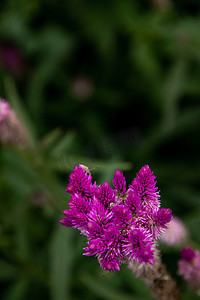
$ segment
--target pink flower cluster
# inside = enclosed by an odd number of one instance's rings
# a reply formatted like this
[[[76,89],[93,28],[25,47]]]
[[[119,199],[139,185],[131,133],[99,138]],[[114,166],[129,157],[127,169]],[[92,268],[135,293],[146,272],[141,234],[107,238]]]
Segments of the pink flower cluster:
[[[160,240],[164,243],[169,245],[172,246],[178,246],[176,247],[183,245],[187,240],[189,236],[189,234],[185,225],[184,224],[178,217],[174,216],[173,217],[173,218],[168,225],[168,228],[164,234],[162,235]]]
[[[139,172],[127,190],[126,187],[126,181],[122,172],[116,169],[113,179],[114,190],[107,181],[99,186],[95,183],[92,183],[92,175],[81,165],[75,167],[69,178],[69,184],[65,190],[72,196],[69,205],[70,209],[67,209],[63,212],[66,217],[59,221],[63,226],[78,228],[87,238],[87,245],[84,249],[87,256],[96,255],[102,268],[106,270],[120,270],[120,264],[136,260],[140,263],[144,262],[154,264],[154,259],[155,243],[163,232],[167,229],[167,224],[172,220],[171,209],[160,208],[159,192],[156,186],[155,177],[147,164]]]
[[[28,146],[29,142],[29,138],[26,129],[23,125],[20,120],[15,113],[11,108],[8,102],[0,98],[0,142],[4,145],[13,145],[17,146],[22,149],[26,148]]]
[[[191,288],[199,292],[200,292],[200,253],[197,249],[197,251],[195,251],[190,247],[184,247],[181,252],[181,260],[179,260],[178,265],[178,271],[179,275],[182,275],[185,280]]]
[[[0,122],[1,122],[9,115],[11,110],[10,107],[10,106],[7,102],[0,98]]]

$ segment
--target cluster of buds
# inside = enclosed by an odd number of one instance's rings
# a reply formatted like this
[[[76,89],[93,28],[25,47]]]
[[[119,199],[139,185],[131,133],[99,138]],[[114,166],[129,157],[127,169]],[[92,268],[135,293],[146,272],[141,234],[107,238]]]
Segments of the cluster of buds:
[[[78,228],[87,238],[87,245],[84,249],[87,256],[96,255],[102,268],[111,271],[120,270],[120,264],[132,261],[138,261],[138,263],[154,263],[154,255],[156,242],[167,228],[167,224],[172,220],[171,209],[160,208],[160,198],[154,175],[147,164],[140,170],[135,178],[127,190],[125,178],[122,172],[117,169],[114,174],[113,181],[114,190],[107,181],[98,187],[96,183],[92,183],[92,177],[88,170],[81,165],[75,167],[69,178],[69,184],[65,190],[72,196],[68,208],[63,212],[66,217],[59,221],[63,226]]]
[[[15,113],[10,107],[9,103],[8,103],[0,98],[0,141],[5,145],[16,145],[20,147],[21,148],[25,148],[28,144],[28,135],[24,127],[18,118]]]

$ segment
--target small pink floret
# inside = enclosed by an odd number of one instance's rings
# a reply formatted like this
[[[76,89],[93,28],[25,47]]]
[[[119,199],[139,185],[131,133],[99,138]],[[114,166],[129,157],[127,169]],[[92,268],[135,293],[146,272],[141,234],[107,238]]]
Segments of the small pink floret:
[[[10,113],[10,107],[9,103],[2,99],[0,99],[0,122],[4,120]]]

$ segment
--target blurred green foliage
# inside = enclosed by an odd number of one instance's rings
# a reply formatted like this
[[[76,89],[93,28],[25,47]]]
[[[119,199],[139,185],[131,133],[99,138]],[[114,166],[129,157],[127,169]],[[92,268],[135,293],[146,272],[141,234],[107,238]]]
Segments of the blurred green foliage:
[[[44,299],[61,300],[91,299],[101,300],[152,299],[142,282],[134,278],[125,265],[119,273],[109,273],[102,271],[94,257],[85,257],[81,256],[85,241],[76,230],[63,228],[57,223],[67,205],[68,196],[65,192],[69,173],[77,163],[81,163],[91,168],[94,179],[101,183],[106,180],[112,181],[112,177],[116,168],[123,170],[129,184],[141,166],[149,164],[157,177],[163,205],[172,209],[174,214],[178,216],[184,221],[190,232],[192,242],[195,247],[200,247],[200,155],[200,18],[200,2],[196,0],[154,0],[144,1],[118,0],[102,1],[80,0],[57,1],[53,0],[1,0],[0,7],[0,97],[8,100],[28,130],[31,138],[31,148],[23,151],[13,147],[0,147],[0,294],[2,300]],[[168,268],[177,279],[182,289],[184,299],[196,299],[194,293],[190,291],[176,274],[179,249],[171,249],[162,245],[163,258]]]

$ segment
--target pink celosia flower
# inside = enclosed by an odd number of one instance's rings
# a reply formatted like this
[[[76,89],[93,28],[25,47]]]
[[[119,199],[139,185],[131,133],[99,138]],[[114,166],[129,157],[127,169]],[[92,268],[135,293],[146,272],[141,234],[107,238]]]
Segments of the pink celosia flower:
[[[93,184],[91,174],[81,165],[75,167],[69,178],[69,184],[66,190],[72,196],[69,204],[70,208],[64,211],[65,218],[59,221],[63,226],[78,228],[88,239],[87,245],[84,249],[87,256],[96,255],[100,263],[101,267],[107,270],[120,270],[120,264],[125,262],[137,260],[141,262],[153,264],[154,260],[154,247],[155,241],[166,228],[172,217],[170,209],[159,208],[160,205],[159,194],[156,186],[155,177],[148,166],[144,166],[139,172],[126,192],[126,182],[122,172],[118,170],[115,171],[113,182],[114,190],[107,181],[100,186]]]
[[[0,122],[1,122],[9,115],[10,111],[10,106],[7,102],[2,99],[0,99]]]
[[[185,226],[182,221],[178,218],[177,217],[173,217],[173,218],[168,224],[168,228],[162,235],[160,240],[164,243],[173,246],[179,246],[186,242],[188,237],[188,232]]]
[[[183,276],[183,277],[188,284],[191,288],[198,292],[200,291],[200,253],[198,250],[194,251],[191,247],[184,247],[181,252],[181,258],[178,263],[178,274]]]
[[[1,99],[0,100],[0,141],[5,145],[16,145],[22,148],[25,148],[28,144],[29,143],[28,139],[28,135],[25,128],[24,127],[18,118],[15,113],[10,107],[10,106],[5,100]]]

